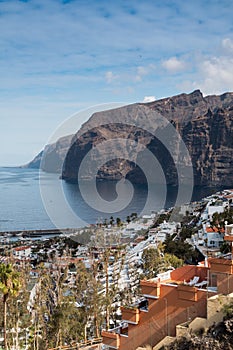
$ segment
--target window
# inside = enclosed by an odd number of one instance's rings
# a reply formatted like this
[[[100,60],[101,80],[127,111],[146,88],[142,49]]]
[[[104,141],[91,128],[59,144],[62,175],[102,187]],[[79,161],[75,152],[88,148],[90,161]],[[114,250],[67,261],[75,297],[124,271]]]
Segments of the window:
[[[210,286],[215,287],[217,286],[217,275],[212,273],[210,276]]]

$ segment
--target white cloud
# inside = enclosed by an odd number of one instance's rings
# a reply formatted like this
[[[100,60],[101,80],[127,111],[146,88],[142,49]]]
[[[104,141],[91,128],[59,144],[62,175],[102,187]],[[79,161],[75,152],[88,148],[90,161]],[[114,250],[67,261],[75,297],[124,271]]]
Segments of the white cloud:
[[[147,66],[138,66],[137,68],[136,75],[135,79],[137,83],[138,82],[142,81],[143,78],[151,73],[155,68],[156,67],[152,64],[151,64]]]
[[[142,81],[142,78],[149,73],[147,73],[147,69],[145,67],[139,66],[141,67],[137,67],[137,71],[136,75],[135,80],[139,82],[140,81]]]
[[[152,102],[156,100],[155,96],[145,96],[143,100],[143,104],[144,103]]]
[[[233,41],[229,38],[224,38],[222,41],[222,46],[225,51],[226,49],[226,52],[233,53]]]
[[[117,80],[117,75],[114,75],[112,71],[109,71],[105,73],[105,78],[107,83],[112,83],[116,78]]]
[[[224,91],[233,91],[233,57],[214,57],[201,63],[200,68],[200,73],[204,78],[200,85],[202,89],[205,94],[216,93],[221,93]]]
[[[171,73],[176,73],[182,71],[187,67],[186,62],[179,60],[175,57],[172,57],[162,62],[162,67],[164,68]]]
[[[34,1],[2,0],[0,22],[2,30],[0,38],[0,90],[0,113],[5,124],[1,126],[0,133],[7,136],[9,140],[22,138],[26,140],[30,135],[38,144],[43,142],[34,125],[34,120],[42,125],[44,129],[50,130],[74,109],[76,104],[90,105],[111,100],[130,101],[141,100],[141,96],[149,92],[159,97],[177,93],[177,86],[182,80],[193,86],[202,87],[207,93],[211,89],[230,89],[232,78],[232,39],[229,35],[232,27],[232,17],[233,3],[228,0],[205,2],[198,0],[194,3],[176,0],[172,5],[168,2],[144,1],[126,2],[122,0],[111,2],[104,0],[100,3],[94,0],[84,1],[32,0]],[[25,118],[25,106],[29,105],[30,98],[35,99],[32,108],[27,108],[33,122],[29,124]],[[169,58],[164,64],[163,70],[158,68],[163,58]],[[216,50],[222,38],[221,53],[217,55]],[[24,133],[19,136],[18,127],[24,126]],[[8,148],[16,149],[14,143],[9,141]],[[200,61],[195,58],[196,52],[200,53]],[[177,71],[181,73],[174,79],[173,73]],[[36,101],[41,99],[45,99],[43,104]],[[27,154],[24,148],[20,153]],[[64,109],[59,103],[65,103]],[[17,103],[12,103],[18,97]],[[15,126],[13,132],[11,125]]]
[[[233,57],[229,55],[221,56],[217,57],[215,56],[206,58],[208,57],[199,56],[197,60],[194,62],[195,70],[195,76],[193,76],[193,80],[186,80],[182,82],[179,86],[182,90],[186,90],[200,89],[204,95],[215,94],[221,94],[228,91],[233,91]]]

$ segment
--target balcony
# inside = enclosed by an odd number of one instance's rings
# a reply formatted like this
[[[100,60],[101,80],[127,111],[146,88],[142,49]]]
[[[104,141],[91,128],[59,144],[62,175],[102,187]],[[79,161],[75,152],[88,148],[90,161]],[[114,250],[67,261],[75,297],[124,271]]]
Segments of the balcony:
[[[120,345],[120,338],[119,334],[108,331],[102,331],[101,335],[102,335],[103,340],[103,344],[104,344],[110,347],[111,348],[115,349],[119,349]]]
[[[197,295],[197,291],[199,290],[195,287],[188,285],[181,284],[180,286],[179,284],[177,288],[178,294],[179,299],[190,301],[196,301],[198,300]]]
[[[139,320],[139,314],[140,312],[138,308],[132,307],[121,307],[122,316],[122,320],[132,324],[138,324]]]
[[[160,294],[160,282],[151,280],[143,280],[141,281],[140,282],[141,290],[141,294],[142,294],[147,298],[155,299],[159,298]]]
[[[219,258],[214,258],[210,260],[210,264],[211,268],[210,267],[211,272],[218,272],[222,273],[233,274],[233,260],[229,259]]]

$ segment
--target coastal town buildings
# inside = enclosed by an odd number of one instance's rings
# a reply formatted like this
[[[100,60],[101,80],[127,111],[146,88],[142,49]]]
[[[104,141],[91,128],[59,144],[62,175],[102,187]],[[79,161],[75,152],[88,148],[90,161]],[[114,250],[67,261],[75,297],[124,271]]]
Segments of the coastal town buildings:
[[[199,248],[206,258],[204,264],[194,265],[187,265],[160,275],[152,279],[140,281],[141,297],[138,302],[128,307],[122,307],[122,322],[117,328],[102,332],[105,349],[133,349],[147,345],[153,347],[163,345],[163,339],[175,337],[178,331],[178,326],[182,324],[192,324],[192,327],[208,327],[222,319],[222,306],[219,298],[233,299],[233,225],[226,222],[224,228],[210,226],[214,213],[222,213],[231,207],[232,191],[228,190],[220,194],[211,196],[205,200],[204,210],[198,213],[200,217],[199,224],[203,227],[189,241],[195,248]],[[163,233],[166,223],[157,228],[149,229],[149,237],[157,240],[161,236],[161,243],[165,237]],[[231,253],[225,256],[221,255],[219,250],[224,241],[231,243]],[[207,259],[209,250],[214,252],[212,256],[220,256]],[[182,210],[188,212],[189,207],[185,206]],[[169,234],[176,233],[170,229]]]
[[[135,219],[128,223],[124,223],[120,226],[114,225],[92,227],[93,236],[89,244],[78,244],[67,248],[68,235],[53,241],[27,242],[27,246],[19,243],[8,249],[6,262],[11,258],[18,265],[28,262],[30,270],[31,286],[36,285],[39,279],[38,266],[42,261],[43,268],[51,274],[58,269],[68,269],[67,276],[65,283],[66,288],[74,288],[77,271],[76,266],[82,261],[87,270],[91,271],[93,264],[100,265],[104,255],[103,247],[96,245],[97,232],[105,238],[112,235],[114,239],[109,246],[111,250],[104,266],[95,273],[98,281],[99,295],[104,296],[107,290],[115,290],[111,307],[114,311],[110,316],[108,331],[102,331],[103,343],[103,349],[134,349],[148,344],[154,347],[178,334],[184,323],[188,325],[185,329],[210,326],[212,322],[220,320],[222,315],[219,297],[228,299],[233,291],[233,267],[231,254],[221,254],[220,250],[224,241],[232,244],[233,230],[233,224],[226,222],[221,226],[213,222],[216,213],[221,214],[231,208],[233,191],[227,190],[208,197],[199,202],[195,202],[183,206],[181,211],[186,219],[185,226],[196,232],[186,241],[201,252],[206,259],[201,265],[185,265],[177,269],[170,267],[168,272],[156,274],[154,278],[141,280],[143,272],[143,252],[150,248],[156,248],[165,243],[167,238],[178,241],[183,222],[169,222],[169,211],[162,211],[155,216],[150,215]],[[34,293],[36,289],[32,289],[30,298],[29,309],[34,305],[35,297]],[[120,259],[115,256],[119,245],[121,249]],[[2,262],[6,258],[2,255]],[[127,299],[127,306],[123,303]],[[94,334],[92,329],[89,334]]]
[[[211,258],[204,264],[196,266],[194,265],[187,265],[172,271],[168,272],[149,280],[142,280],[140,284],[141,288],[141,294],[144,298],[144,302],[140,302],[129,307],[122,307],[122,324],[117,328],[107,331],[102,331],[103,342],[106,346],[105,349],[133,350],[140,346],[144,346],[148,344],[153,347],[167,337],[175,337],[178,325],[185,323],[190,324],[193,320],[198,320],[200,326],[208,327],[215,322],[220,320],[219,311],[221,315],[221,301],[213,303],[213,300],[216,301],[216,296],[227,296],[233,298],[233,264],[233,247],[232,252],[225,257],[217,258]],[[225,239],[233,244],[233,234],[228,234]],[[211,309],[208,305],[212,305]]]

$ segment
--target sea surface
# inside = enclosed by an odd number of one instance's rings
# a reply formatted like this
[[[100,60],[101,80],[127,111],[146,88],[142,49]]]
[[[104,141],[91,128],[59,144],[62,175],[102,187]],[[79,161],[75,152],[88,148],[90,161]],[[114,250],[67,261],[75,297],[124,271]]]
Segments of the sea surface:
[[[123,184],[123,190],[121,193],[123,200],[127,205],[119,210],[115,211],[108,210],[108,203],[117,198],[116,182],[102,181],[98,182],[97,187],[99,195],[107,204],[103,210],[98,197],[97,198],[93,195],[92,202],[87,204],[87,201],[83,197],[77,184],[71,184],[59,179],[57,174],[40,173],[39,170],[31,169],[2,167],[0,170],[0,232],[9,231],[26,230],[58,228],[71,228],[82,227],[92,223],[96,223],[111,218],[109,216],[118,217],[125,221],[127,216],[134,212],[138,214],[150,214],[151,211],[158,211],[164,207],[169,208],[175,204],[178,189],[171,187],[165,190],[158,185],[150,191],[150,201],[146,205],[146,212],[143,211],[148,198],[148,190],[147,186],[134,186],[133,196],[128,204],[128,184]],[[209,189],[199,189],[194,189],[192,200],[198,200],[213,192]],[[81,187],[88,193],[90,187],[88,182]]]

